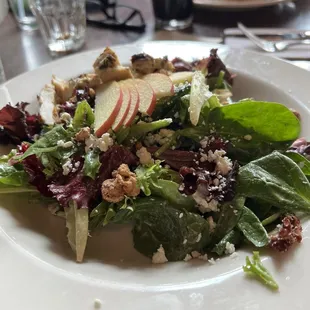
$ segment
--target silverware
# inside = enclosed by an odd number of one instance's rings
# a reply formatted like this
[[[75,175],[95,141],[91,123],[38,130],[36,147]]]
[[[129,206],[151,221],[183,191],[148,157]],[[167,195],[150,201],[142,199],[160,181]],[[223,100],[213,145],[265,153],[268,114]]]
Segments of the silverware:
[[[291,46],[298,45],[310,45],[310,39],[290,40],[274,41],[270,41],[263,39],[260,38],[254,34],[241,23],[238,23],[238,28],[243,32],[245,36],[249,38],[252,42],[265,51],[270,53],[283,51],[287,49]]]
[[[310,30],[306,31],[303,31],[294,29],[272,28],[251,28],[251,32],[259,37],[264,39],[277,41],[280,40],[291,40],[310,39]],[[245,37],[244,33],[239,29],[237,28],[227,28],[223,30],[222,40],[223,38],[223,43],[225,43],[225,39],[231,37]]]

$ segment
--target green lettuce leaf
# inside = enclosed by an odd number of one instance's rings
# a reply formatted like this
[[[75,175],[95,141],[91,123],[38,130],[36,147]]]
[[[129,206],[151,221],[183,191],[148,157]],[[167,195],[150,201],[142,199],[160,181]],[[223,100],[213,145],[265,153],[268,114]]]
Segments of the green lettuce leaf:
[[[65,212],[66,220],[66,226],[68,230],[67,238],[70,245],[72,249],[76,254],[76,261],[82,263],[87,243],[88,235],[88,226],[89,222],[88,217],[88,209],[84,208],[78,209],[75,202],[71,202],[68,207],[64,208]]]
[[[84,175],[85,175],[93,179],[94,180],[95,179],[101,165],[100,161],[99,160],[99,151],[95,149],[94,150],[90,150],[86,153],[84,162],[83,171]]]
[[[272,205],[280,209],[295,212],[297,211],[310,212],[310,185],[308,180],[298,165],[292,160],[286,156],[278,152],[273,152],[273,153],[257,160],[251,162],[240,168],[238,177],[237,178],[237,192],[241,195],[263,201]]]
[[[273,290],[278,290],[279,288],[278,284],[277,284],[270,273],[263,265],[260,258],[259,252],[253,252],[252,261],[250,259],[247,255],[246,260],[246,264],[243,268],[244,272],[249,275],[256,278],[256,279],[260,281],[269,288]]]
[[[92,109],[86,100],[84,100],[79,103],[78,103],[74,116],[72,123],[72,124],[75,129],[79,129],[85,127],[90,127],[93,125],[95,118],[94,114]]]

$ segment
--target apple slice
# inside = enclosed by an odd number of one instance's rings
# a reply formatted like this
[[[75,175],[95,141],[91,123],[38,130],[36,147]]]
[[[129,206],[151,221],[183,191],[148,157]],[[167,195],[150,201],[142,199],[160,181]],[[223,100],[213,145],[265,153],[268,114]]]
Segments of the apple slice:
[[[156,97],[153,89],[150,84],[143,80],[139,79],[134,79],[134,82],[139,95],[139,100],[140,98],[139,105],[139,111],[144,114],[151,115],[156,105]]]
[[[170,96],[174,94],[174,86],[171,80],[167,75],[159,73],[150,73],[152,74],[148,74],[143,77],[143,80],[149,83],[153,89],[155,93],[156,97],[156,99],[159,99],[163,97]]]
[[[124,121],[123,125],[127,127],[131,125],[134,119],[138,112],[140,99],[139,96],[139,94],[135,85],[133,79],[129,79],[122,81],[128,88],[131,96],[131,100],[129,110],[127,115]]]
[[[120,85],[114,81],[100,86],[96,89],[95,110],[94,108],[95,122],[94,126],[95,130],[95,134],[99,137],[110,129],[116,118],[120,110],[123,98],[123,94]]]
[[[118,131],[124,123],[124,119],[125,120],[129,110],[131,103],[131,95],[129,91],[129,89],[126,84],[123,83],[123,81],[119,81],[121,82],[118,82],[121,88],[121,90],[123,94],[123,98],[122,102],[121,107],[112,126],[113,131]]]
[[[186,71],[181,71],[183,72],[178,72],[172,73],[169,77],[174,85],[177,85],[182,84],[186,82],[189,82],[189,84],[192,80],[194,72]]]

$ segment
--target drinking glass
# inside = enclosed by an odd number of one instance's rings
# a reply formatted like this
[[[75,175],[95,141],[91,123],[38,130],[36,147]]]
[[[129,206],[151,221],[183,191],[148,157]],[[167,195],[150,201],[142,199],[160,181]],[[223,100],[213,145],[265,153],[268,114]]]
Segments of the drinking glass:
[[[9,0],[10,6],[18,25],[22,30],[33,30],[37,29],[36,19],[35,18],[32,13],[30,9],[29,2],[28,0]]]
[[[32,11],[36,17],[39,28],[46,44],[52,55],[56,55],[60,53],[65,53],[77,50],[82,47],[85,41],[86,23],[86,19],[85,0],[29,0]]]
[[[3,66],[1,61],[1,57],[0,60],[0,85],[5,82],[6,78],[5,80],[5,75]]]
[[[173,30],[184,29],[188,27],[192,24],[193,16],[193,0],[153,0],[153,9],[155,17],[157,27],[162,28],[168,30]]]

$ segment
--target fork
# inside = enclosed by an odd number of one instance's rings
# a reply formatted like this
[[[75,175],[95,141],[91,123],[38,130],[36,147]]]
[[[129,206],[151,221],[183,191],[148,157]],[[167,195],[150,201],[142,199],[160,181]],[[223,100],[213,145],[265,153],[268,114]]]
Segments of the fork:
[[[252,42],[265,51],[270,53],[283,51],[287,49],[291,46],[298,45],[310,45],[310,39],[293,40],[271,41],[259,38],[259,37],[254,34],[246,27],[241,23],[238,23],[238,28],[242,31],[245,36],[249,38]]]

